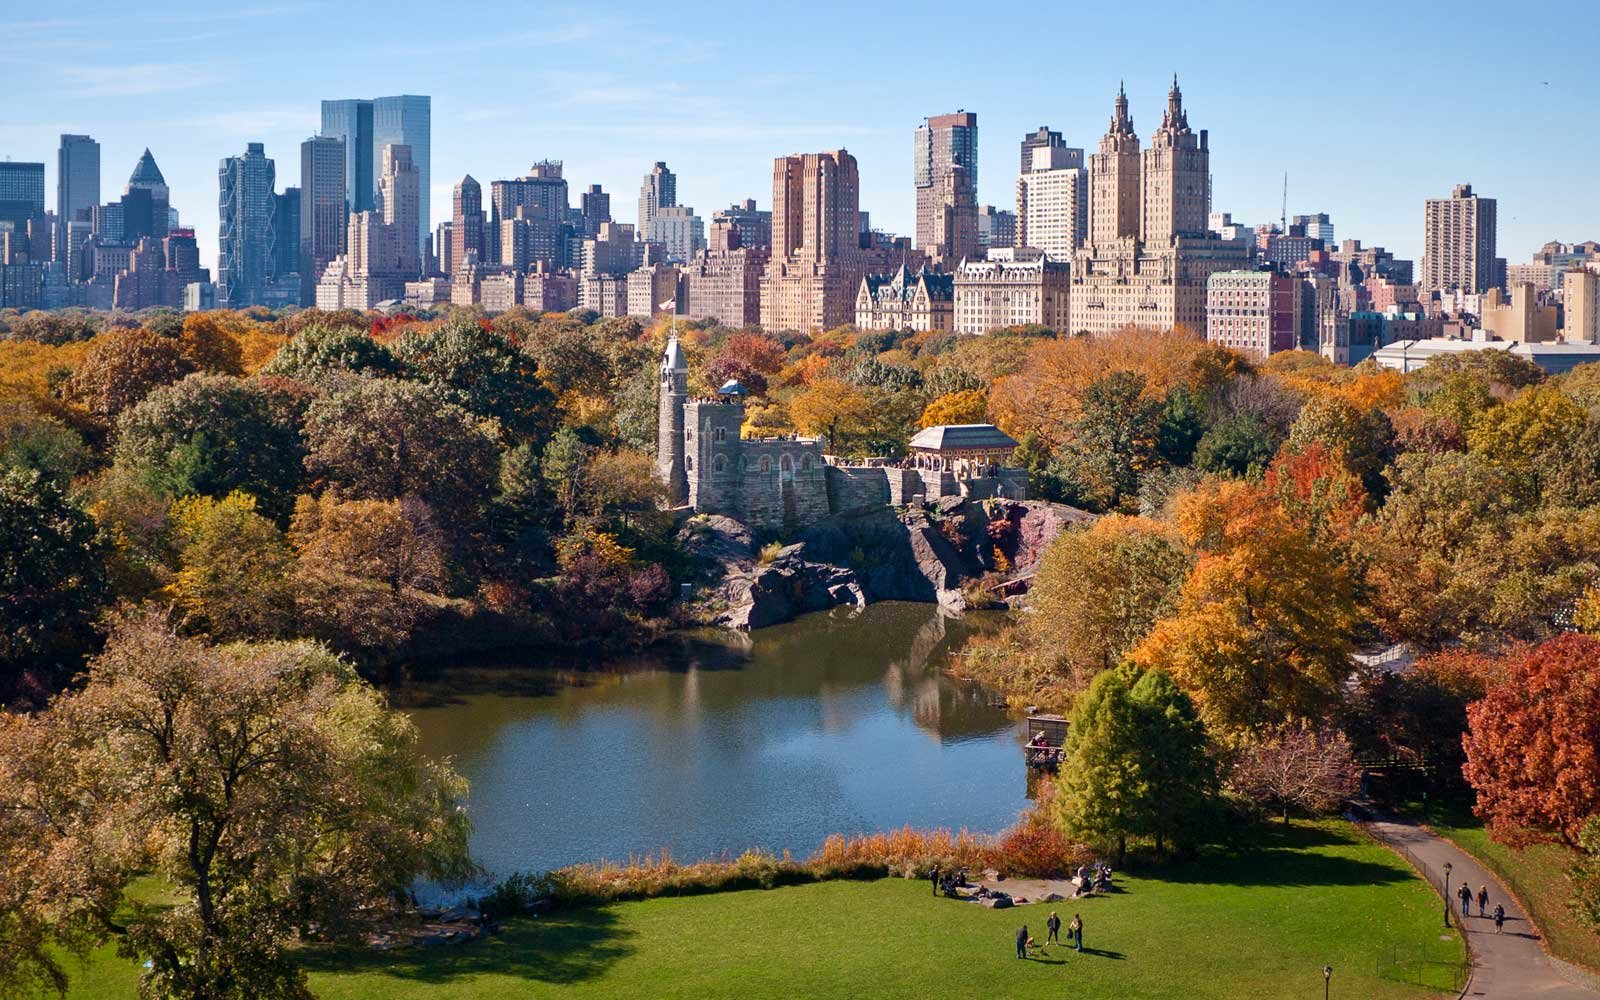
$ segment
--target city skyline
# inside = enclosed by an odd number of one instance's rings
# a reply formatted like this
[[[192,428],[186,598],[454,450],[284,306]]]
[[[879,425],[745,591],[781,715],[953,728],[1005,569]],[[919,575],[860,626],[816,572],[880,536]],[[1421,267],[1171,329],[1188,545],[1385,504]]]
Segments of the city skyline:
[[[1068,146],[1093,146],[1118,81],[1125,79],[1136,128],[1148,137],[1174,70],[1217,147],[1214,208],[1250,224],[1279,217],[1284,173],[1289,175],[1288,213],[1328,212],[1341,234],[1421,259],[1423,202],[1465,182],[1501,203],[1499,253],[1515,263],[1549,239],[1582,240],[1600,231],[1600,206],[1577,166],[1600,154],[1600,137],[1582,126],[1600,83],[1562,73],[1581,66],[1585,36],[1571,20],[1600,22],[1600,13],[1574,8],[1561,33],[1533,24],[1497,25],[1493,41],[1507,58],[1462,63],[1452,54],[1473,41],[1486,21],[1385,7],[1389,36],[1426,35],[1429,47],[1373,46],[1370,21],[1353,12],[1340,20],[1287,11],[1271,23],[1248,23],[1178,6],[1164,12],[1163,29],[1139,34],[1140,45],[1097,47],[1009,72],[948,73],[948,61],[925,56],[971,44],[967,32],[949,30],[965,9],[947,6],[948,17],[896,18],[899,35],[886,39],[870,23],[894,12],[858,12],[879,56],[869,64],[829,55],[817,18],[788,24],[740,15],[713,3],[672,16],[596,7],[580,15],[549,13],[532,29],[468,39],[421,30],[372,32],[362,12],[320,3],[291,3],[196,15],[158,1],[136,16],[105,3],[76,20],[17,19],[8,27],[18,42],[3,55],[20,97],[0,125],[0,157],[46,163],[46,189],[54,193],[56,150],[61,133],[88,134],[100,142],[103,176],[121,178],[148,145],[162,165],[184,226],[195,228],[205,264],[216,267],[217,162],[257,141],[281,164],[295,162],[300,143],[319,131],[321,101],[389,93],[429,94],[434,106],[430,229],[448,218],[451,185],[467,172],[487,182],[521,176],[540,159],[560,159],[578,192],[595,183],[626,202],[653,161],[666,160],[679,178],[678,202],[709,210],[752,196],[765,203],[773,157],[810,149],[847,147],[861,164],[861,206],[881,228],[908,235],[915,231],[915,199],[906,136],[928,117],[962,107],[981,118],[979,204],[1013,208],[1017,143],[1041,124],[1062,132]],[[995,36],[1072,25],[1071,36],[1131,37],[1129,25],[1104,12],[986,12],[982,25]],[[730,86],[728,56],[768,42],[780,28],[788,47],[815,53],[803,86],[757,61]],[[1271,76],[1239,71],[1254,51],[1283,52]],[[398,4],[390,25],[427,25],[429,5]],[[903,54],[915,68],[909,81],[870,67],[896,65]],[[118,53],[147,52],[158,43],[173,53],[160,62]],[[611,58],[619,38],[630,46],[625,65]],[[272,60],[295,59],[298,72],[279,73]],[[356,36],[361,46],[329,44]]]

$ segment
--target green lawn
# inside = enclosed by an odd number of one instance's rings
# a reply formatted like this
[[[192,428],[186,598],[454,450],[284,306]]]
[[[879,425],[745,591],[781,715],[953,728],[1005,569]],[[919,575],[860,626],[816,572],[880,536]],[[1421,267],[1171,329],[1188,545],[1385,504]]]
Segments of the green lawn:
[[[1125,893],[1059,906],[1067,920],[1075,910],[1085,917],[1087,953],[1052,948],[1044,960],[1021,962],[1013,957],[1013,932],[1024,921],[1042,939],[1047,908],[1035,905],[1002,912],[932,897],[925,882],[843,882],[622,904],[508,923],[494,939],[472,945],[388,955],[340,949],[308,953],[313,989],[325,1000],[401,997],[429,1000],[560,997],[633,997],[758,1000],[795,997],[974,998],[1056,996],[1230,998],[1321,996],[1323,964],[1334,966],[1333,997],[1418,998],[1439,992],[1396,981],[1422,972],[1433,987],[1447,987],[1463,951],[1458,938],[1440,939],[1438,900],[1405,864],[1346,824],[1329,822],[1264,832],[1255,846],[1125,880]],[[101,955],[68,994],[77,1000],[132,996],[135,968]],[[1414,955],[1424,948],[1442,964],[1394,963],[1395,952]]]
[[[1572,853],[1561,845],[1539,844],[1520,849],[1513,849],[1490,839],[1481,822],[1465,808],[1446,809],[1443,819],[1436,814],[1429,825],[1490,869],[1515,893],[1543,934],[1546,946],[1557,958],[1600,971],[1600,933],[1579,921],[1569,906],[1571,887],[1565,873],[1572,861]]]

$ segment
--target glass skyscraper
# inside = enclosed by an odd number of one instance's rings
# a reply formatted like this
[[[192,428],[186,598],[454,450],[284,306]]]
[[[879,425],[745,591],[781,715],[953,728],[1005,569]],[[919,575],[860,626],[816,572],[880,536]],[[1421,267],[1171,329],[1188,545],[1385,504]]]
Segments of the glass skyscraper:
[[[99,143],[86,135],[61,134],[58,156],[57,222],[59,234],[57,239],[58,259],[65,259],[68,242],[65,237],[68,223],[75,221],[88,221],[94,208],[100,203],[100,187],[101,171]]]
[[[263,303],[268,282],[273,270],[272,252],[273,242],[272,221],[276,205],[274,161],[266,157],[262,143],[249,143],[245,154],[221,160],[219,171],[220,196],[219,205],[220,224],[217,293],[220,307],[237,309]]]
[[[30,220],[43,219],[45,199],[45,165],[41,162],[6,162],[0,162],[0,222],[12,222],[19,230]]]
[[[389,145],[408,145],[418,174],[419,188],[419,246],[426,246],[430,229],[431,125],[431,97],[423,95],[402,95],[372,99],[323,100],[321,107],[322,122],[320,136],[344,139],[349,212],[375,210],[383,147]]]

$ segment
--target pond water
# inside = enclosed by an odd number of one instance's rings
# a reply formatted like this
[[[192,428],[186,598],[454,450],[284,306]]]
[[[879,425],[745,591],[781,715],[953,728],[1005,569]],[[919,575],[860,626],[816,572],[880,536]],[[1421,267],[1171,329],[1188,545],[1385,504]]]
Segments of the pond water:
[[[1009,825],[1027,803],[1019,724],[978,688],[944,675],[950,652],[973,627],[928,605],[884,603],[860,611],[838,609],[746,635],[699,631],[642,654],[575,668],[535,656],[487,665],[455,666],[393,690],[393,698],[415,718],[427,753],[450,758],[471,783],[474,855],[492,876],[669,850],[680,861],[738,853],[753,846],[807,856],[831,833],[867,832],[909,825],[995,832]]]

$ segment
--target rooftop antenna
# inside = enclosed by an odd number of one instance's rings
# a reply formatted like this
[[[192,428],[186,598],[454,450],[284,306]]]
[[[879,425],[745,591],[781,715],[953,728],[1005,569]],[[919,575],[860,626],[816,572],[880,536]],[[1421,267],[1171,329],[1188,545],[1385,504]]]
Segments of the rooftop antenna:
[[[1281,216],[1280,221],[1282,231],[1287,235],[1287,186],[1288,176],[1286,171],[1284,175]]]

